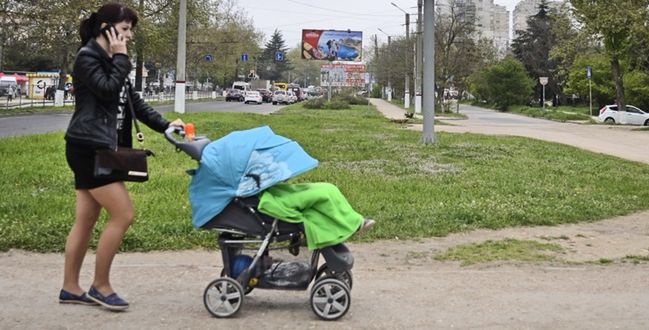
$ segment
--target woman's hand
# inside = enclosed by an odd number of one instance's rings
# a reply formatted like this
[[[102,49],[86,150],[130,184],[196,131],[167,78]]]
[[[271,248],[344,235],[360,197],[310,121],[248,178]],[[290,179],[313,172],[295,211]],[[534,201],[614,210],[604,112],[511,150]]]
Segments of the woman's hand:
[[[123,35],[117,33],[115,27],[111,27],[106,34],[108,38],[109,44],[109,50],[111,54],[128,54],[126,45],[127,41]]]
[[[169,126],[184,127],[185,124],[184,123],[179,117],[178,119],[176,119],[169,124]]]

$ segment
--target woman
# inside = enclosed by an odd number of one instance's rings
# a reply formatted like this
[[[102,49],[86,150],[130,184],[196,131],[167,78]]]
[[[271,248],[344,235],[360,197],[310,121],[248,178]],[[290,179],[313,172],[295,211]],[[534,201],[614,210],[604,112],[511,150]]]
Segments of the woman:
[[[130,94],[136,117],[155,131],[162,132],[170,125],[183,126],[182,120],[178,119],[170,123],[141,99],[139,95],[125,85],[132,68],[127,52],[127,43],[132,37],[132,29],[136,26],[138,19],[136,12],[122,5],[112,3],[105,5],[81,23],[80,32],[82,42],[75,61],[73,73],[75,96],[75,110],[66,133],[66,159],[75,177],[76,205],[75,221],[66,240],[65,249],[64,282],[59,298],[60,303],[69,303],[94,305],[99,304],[111,310],[124,310],[130,305],[113,291],[109,278],[111,264],[125,233],[133,221],[134,210],[124,182],[107,179],[98,179],[93,176],[94,156],[97,149],[128,147],[132,145],[131,127],[132,119],[127,104],[126,92]],[[106,208],[109,218],[99,239],[96,250],[95,278],[87,294],[82,290],[79,283],[80,269],[88,247],[91,234],[102,208]]]

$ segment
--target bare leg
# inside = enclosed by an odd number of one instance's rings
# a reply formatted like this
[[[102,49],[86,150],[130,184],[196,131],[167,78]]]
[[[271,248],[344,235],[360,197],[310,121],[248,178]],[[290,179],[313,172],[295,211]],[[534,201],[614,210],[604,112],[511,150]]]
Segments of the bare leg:
[[[111,265],[115,255],[118,250],[124,235],[127,230],[132,223],[134,218],[134,212],[132,204],[125,186],[123,182],[117,182],[90,190],[90,193],[96,201],[104,207],[109,212],[109,218],[107,224],[103,230],[98,242],[96,254],[95,279],[93,285],[101,294],[106,296],[113,293],[109,278]]]
[[[93,228],[98,218],[101,207],[92,197],[87,190],[76,190],[76,202],[75,221],[66,240],[63,289],[78,296],[85,291],[79,285],[79,276],[81,267],[86,253]]]

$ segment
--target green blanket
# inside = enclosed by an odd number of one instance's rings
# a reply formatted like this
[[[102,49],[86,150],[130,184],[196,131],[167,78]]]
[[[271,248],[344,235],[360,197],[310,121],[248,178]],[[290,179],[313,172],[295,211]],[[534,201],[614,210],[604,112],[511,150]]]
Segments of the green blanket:
[[[312,250],[341,243],[349,238],[360,227],[363,217],[355,211],[336,186],[328,183],[302,183],[298,184],[278,184],[265,190],[261,196],[258,208],[260,212],[287,222],[298,223],[303,223],[308,248]]]

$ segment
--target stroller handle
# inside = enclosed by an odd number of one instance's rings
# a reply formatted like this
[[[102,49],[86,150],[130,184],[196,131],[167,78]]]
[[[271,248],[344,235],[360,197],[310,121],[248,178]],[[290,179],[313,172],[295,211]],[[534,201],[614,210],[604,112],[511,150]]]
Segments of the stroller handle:
[[[202,153],[204,147],[211,142],[207,137],[203,136],[194,136],[190,142],[185,139],[177,139],[176,136],[185,136],[184,131],[182,127],[174,126],[170,126],[165,130],[164,134],[165,138],[172,144],[175,146],[178,151],[183,151],[195,160],[200,161]]]

